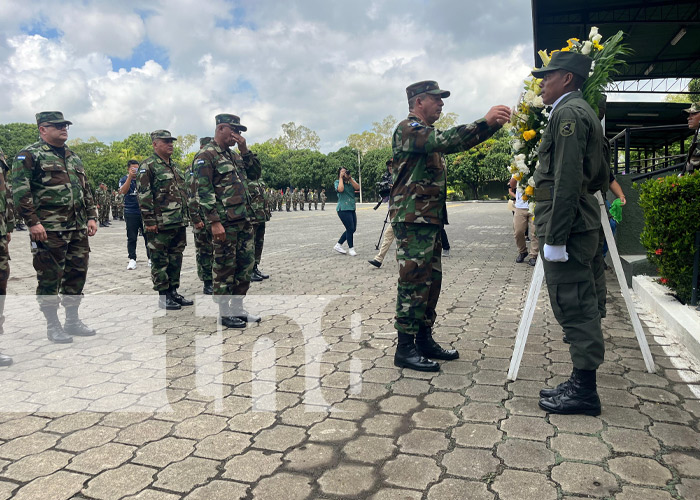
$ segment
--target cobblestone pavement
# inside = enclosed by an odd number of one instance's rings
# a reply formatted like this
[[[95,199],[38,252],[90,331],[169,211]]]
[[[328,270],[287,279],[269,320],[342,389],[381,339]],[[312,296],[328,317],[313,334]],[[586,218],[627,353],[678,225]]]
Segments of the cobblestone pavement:
[[[253,283],[246,307],[263,315],[262,323],[242,330],[216,330],[215,311],[197,279],[190,232],[180,292],[197,300],[195,307],[166,314],[157,310],[141,241],[139,268],[126,272],[125,223],[117,221],[91,240],[92,251],[83,316],[100,333],[65,346],[50,345],[32,293],[35,284],[26,233],[16,233],[10,248],[13,260],[4,337],[0,337],[0,350],[15,357],[14,366],[0,369],[0,499],[227,499],[246,498],[501,499],[614,498],[622,500],[700,499],[700,370],[650,313],[640,312],[659,371],[647,374],[617,284],[610,285],[609,316],[604,320],[607,354],[598,376],[603,410],[601,417],[547,416],[536,407],[539,389],[563,381],[570,371],[569,355],[544,293],[540,298],[517,382],[506,383],[506,373],[532,267],[516,263],[508,210],[503,203],[466,203],[450,205],[451,257],[444,259],[444,278],[435,338],[460,350],[460,360],[443,363],[440,373],[428,374],[396,369],[392,364],[395,336],[392,326],[397,266],[391,258],[380,270],[369,265],[385,212],[362,206],[358,211],[357,258],[337,254],[331,249],[342,229],[332,205],[325,211],[275,213],[269,225],[261,268],[273,277],[262,283]]]

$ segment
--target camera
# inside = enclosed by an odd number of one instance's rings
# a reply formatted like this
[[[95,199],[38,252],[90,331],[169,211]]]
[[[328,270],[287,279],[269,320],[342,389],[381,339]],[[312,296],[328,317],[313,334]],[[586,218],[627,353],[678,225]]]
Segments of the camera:
[[[384,198],[390,195],[391,187],[391,182],[385,178],[376,183],[376,188],[380,198]]]

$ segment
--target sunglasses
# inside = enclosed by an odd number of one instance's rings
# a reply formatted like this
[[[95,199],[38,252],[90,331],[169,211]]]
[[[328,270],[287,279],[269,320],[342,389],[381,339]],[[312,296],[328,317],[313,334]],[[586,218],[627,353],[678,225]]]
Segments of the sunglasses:
[[[68,130],[69,128],[69,124],[65,123],[56,124],[50,123],[42,125],[45,127],[52,127],[58,130]]]

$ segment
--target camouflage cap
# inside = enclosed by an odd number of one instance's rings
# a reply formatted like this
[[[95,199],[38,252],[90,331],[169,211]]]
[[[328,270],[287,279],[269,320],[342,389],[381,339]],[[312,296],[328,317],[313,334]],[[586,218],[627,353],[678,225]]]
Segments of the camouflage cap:
[[[175,141],[177,140],[177,138],[172,136],[170,132],[168,130],[160,129],[152,132],[151,132],[150,136],[152,141],[155,141],[156,139]]]
[[[442,98],[450,97],[450,91],[440,89],[438,83],[435,81],[422,81],[409,85],[406,89],[407,97],[409,100],[413,97],[420,94],[425,93],[433,95],[437,95]]]
[[[241,131],[247,131],[247,127],[242,125],[241,125],[239,117],[235,115],[229,114],[220,114],[215,116],[216,125],[222,124],[222,123],[230,125],[233,129]]]
[[[592,59],[582,54],[568,51],[558,51],[553,54],[548,65],[541,68],[532,70],[532,75],[537,78],[541,78],[547,73],[558,70],[564,70],[583,77],[584,79],[588,78],[592,63]]]
[[[203,137],[199,139],[200,148],[206,145],[212,141],[212,137]]]
[[[693,103],[689,108],[682,110],[685,112],[690,114],[694,114],[700,112],[700,103]]]
[[[62,124],[66,123],[71,126],[73,123],[65,119],[62,112],[56,111],[46,111],[40,112],[35,114],[37,125],[44,123],[58,124]]]

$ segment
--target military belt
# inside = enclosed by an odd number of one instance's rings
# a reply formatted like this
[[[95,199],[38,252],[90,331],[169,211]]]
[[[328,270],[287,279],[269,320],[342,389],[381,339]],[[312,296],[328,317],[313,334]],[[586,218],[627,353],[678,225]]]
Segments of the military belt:
[[[534,197],[536,201],[547,201],[553,199],[553,186],[548,188],[534,188]]]

